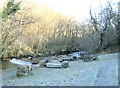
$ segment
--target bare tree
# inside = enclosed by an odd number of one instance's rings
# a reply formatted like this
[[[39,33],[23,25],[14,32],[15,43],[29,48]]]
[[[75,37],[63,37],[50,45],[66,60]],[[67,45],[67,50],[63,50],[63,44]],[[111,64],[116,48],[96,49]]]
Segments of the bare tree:
[[[4,57],[3,56],[3,55],[13,43],[17,40],[20,35],[21,37],[21,35],[25,30],[26,26],[31,23],[34,23],[35,20],[33,20],[34,18],[29,16],[25,16],[27,15],[26,13],[23,17],[22,15],[22,18],[18,16],[21,15],[22,12],[23,14],[22,10],[21,11],[19,7],[20,1],[18,4],[14,4],[14,0],[13,1],[9,1],[7,4],[6,8],[3,9],[2,15],[2,19],[0,20],[1,34],[2,40],[1,38],[2,42],[1,40],[1,45],[0,49],[1,47],[0,58]],[[23,10],[24,12],[25,10],[25,9]]]
[[[111,3],[112,2],[108,2],[106,7],[100,11],[100,14],[99,12],[97,16],[95,15],[93,15],[91,8],[90,11],[90,16],[91,20],[90,18],[90,23],[94,25],[93,26],[97,33],[98,31],[100,35],[100,37],[98,49],[100,49],[104,48],[104,46],[103,42],[104,44],[105,32],[111,29],[113,29],[118,30],[116,28],[117,24],[114,22],[117,22],[117,18],[118,20],[116,11],[114,11],[112,6]]]
[[[1,27],[2,31],[1,29],[2,33],[1,31],[2,35],[1,33],[2,37],[2,47],[0,57],[2,58],[3,53],[7,50],[10,45],[12,45],[12,43],[16,40],[17,40],[18,37],[21,36],[22,33],[24,32],[27,25],[34,22],[34,20],[33,20],[29,17],[26,18],[25,16],[24,19],[19,19],[14,16],[11,16],[10,19],[9,19],[6,21],[5,22],[1,21],[0,23],[2,28]]]

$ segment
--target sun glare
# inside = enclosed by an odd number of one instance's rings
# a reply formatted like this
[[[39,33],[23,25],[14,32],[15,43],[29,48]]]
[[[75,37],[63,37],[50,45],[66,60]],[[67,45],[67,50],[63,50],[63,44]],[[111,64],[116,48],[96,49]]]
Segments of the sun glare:
[[[106,4],[107,2],[107,0],[36,0],[40,3],[37,4],[44,6],[47,6],[52,9],[65,15],[74,17],[75,18],[80,21],[85,19],[89,18],[89,9],[92,8],[93,10],[97,10],[101,7],[98,6],[102,5],[102,6]],[[114,0],[114,2],[118,2],[120,0]]]
[[[34,0],[34,2],[35,2],[39,5],[37,6],[46,6],[55,11],[59,12],[64,15],[68,16],[72,16],[73,17],[79,21],[82,21],[88,18],[89,18],[89,12],[90,8],[94,10],[92,11],[98,11],[101,7],[100,8],[101,4],[103,7],[107,2],[108,1],[114,2],[116,3],[120,1],[118,0]],[[33,2],[32,0],[20,0],[26,2],[26,6],[29,1]],[[5,0],[0,0],[0,5],[1,7],[1,3]],[[19,0],[15,0],[17,1]]]

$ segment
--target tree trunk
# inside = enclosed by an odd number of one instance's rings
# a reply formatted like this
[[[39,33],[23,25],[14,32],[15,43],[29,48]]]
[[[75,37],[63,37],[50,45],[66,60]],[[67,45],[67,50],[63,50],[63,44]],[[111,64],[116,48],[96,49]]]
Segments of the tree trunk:
[[[104,38],[104,33],[102,33],[101,32],[100,37],[99,49],[103,49],[104,45],[103,46]]]

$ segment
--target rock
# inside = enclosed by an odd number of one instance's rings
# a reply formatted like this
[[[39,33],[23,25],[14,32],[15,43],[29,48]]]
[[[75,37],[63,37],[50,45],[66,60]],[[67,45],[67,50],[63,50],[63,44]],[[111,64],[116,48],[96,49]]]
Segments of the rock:
[[[39,64],[39,61],[32,61],[32,64]]]
[[[72,57],[65,55],[61,55],[57,57],[60,59],[58,60],[62,62],[63,61],[70,61],[70,58]]]
[[[28,57],[28,60],[33,60],[33,57]]]
[[[20,65],[18,65],[17,68],[17,76],[19,76],[28,75],[32,70],[32,66]]]
[[[46,62],[46,67],[51,68],[49,67],[56,68],[67,68],[69,66],[69,62],[67,61],[62,61],[62,62],[59,60],[53,60],[49,61],[47,64]]]
[[[63,61],[62,63],[62,67],[65,68],[67,68],[69,66],[69,62],[67,61]]]
[[[68,55],[72,57],[72,60],[76,60],[76,59],[80,58],[80,52],[74,52]]]
[[[48,62],[55,63],[60,63],[60,60],[54,59],[52,60],[51,60]]]
[[[8,60],[12,63],[18,65],[32,65],[30,64],[32,63],[28,62],[22,60],[12,59],[13,60]]]
[[[94,60],[97,60],[98,58],[97,54],[96,56],[94,55],[84,55],[83,59],[85,63],[86,62]]]
[[[67,57],[65,58],[61,58],[63,62],[64,61],[69,61],[73,60],[73,58]]]
[[[86,51],[80,51],[80,55],[89,55],[90,53]]]
[[[84,54],[81,54],[80,59],[83,59],[84,58]]]
[[[78,57],[74,56],[70,58],[70,61],[74,61],[80,58],[81,57]]]
[[[84,55],[84,59],[83,57],[84,62],[87,62],[91,60],[91,59],[90,55]]]
[[[62,63],[58,62],[60,63],[46,63],[46,67],[51,68],[62,68]]]
[[[40,60],[39,65],[39,67],[45,67],[47,62],[49,61],[47,60]]]
[[[93,60],[98,60],[98,55],[93,55]]]

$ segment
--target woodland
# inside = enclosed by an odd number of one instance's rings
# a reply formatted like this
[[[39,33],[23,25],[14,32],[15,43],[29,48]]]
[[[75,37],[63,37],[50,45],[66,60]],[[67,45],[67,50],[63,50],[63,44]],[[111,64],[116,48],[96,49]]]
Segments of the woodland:
[[[1,60],[7,60],[13,57],[18,58],[32,56],[30,57],[47,56],[52,55],[67,54],[71,52],[84,50],[88,51],[92,53],[98,53],[103,51],[110,52],[118,52],[119,29],[119,13],[118,15],[119,10],[112,7],[112,2],[108,2],[106,6],[105,7],[100,9],[99,13],[95,12],[95,14],[91,8],[89,12],[90,19],[86,19],[86,21],[84,22],[78,22],[75,18],[71,17],[64,16],[64,15],[54,11],[46,7],[42,7],[42,6],[38,8],[36,4],[32,3],[33,4],[26,4],[21,2],[15,3],[15,0],[11,0],[6,3],[5,3],[1,9],[0,16],[0,37],[1,35],[0,42],[1,40],[0,47],[0,56]],[[118,3],[118,7],[120,3],[120,2]]]

